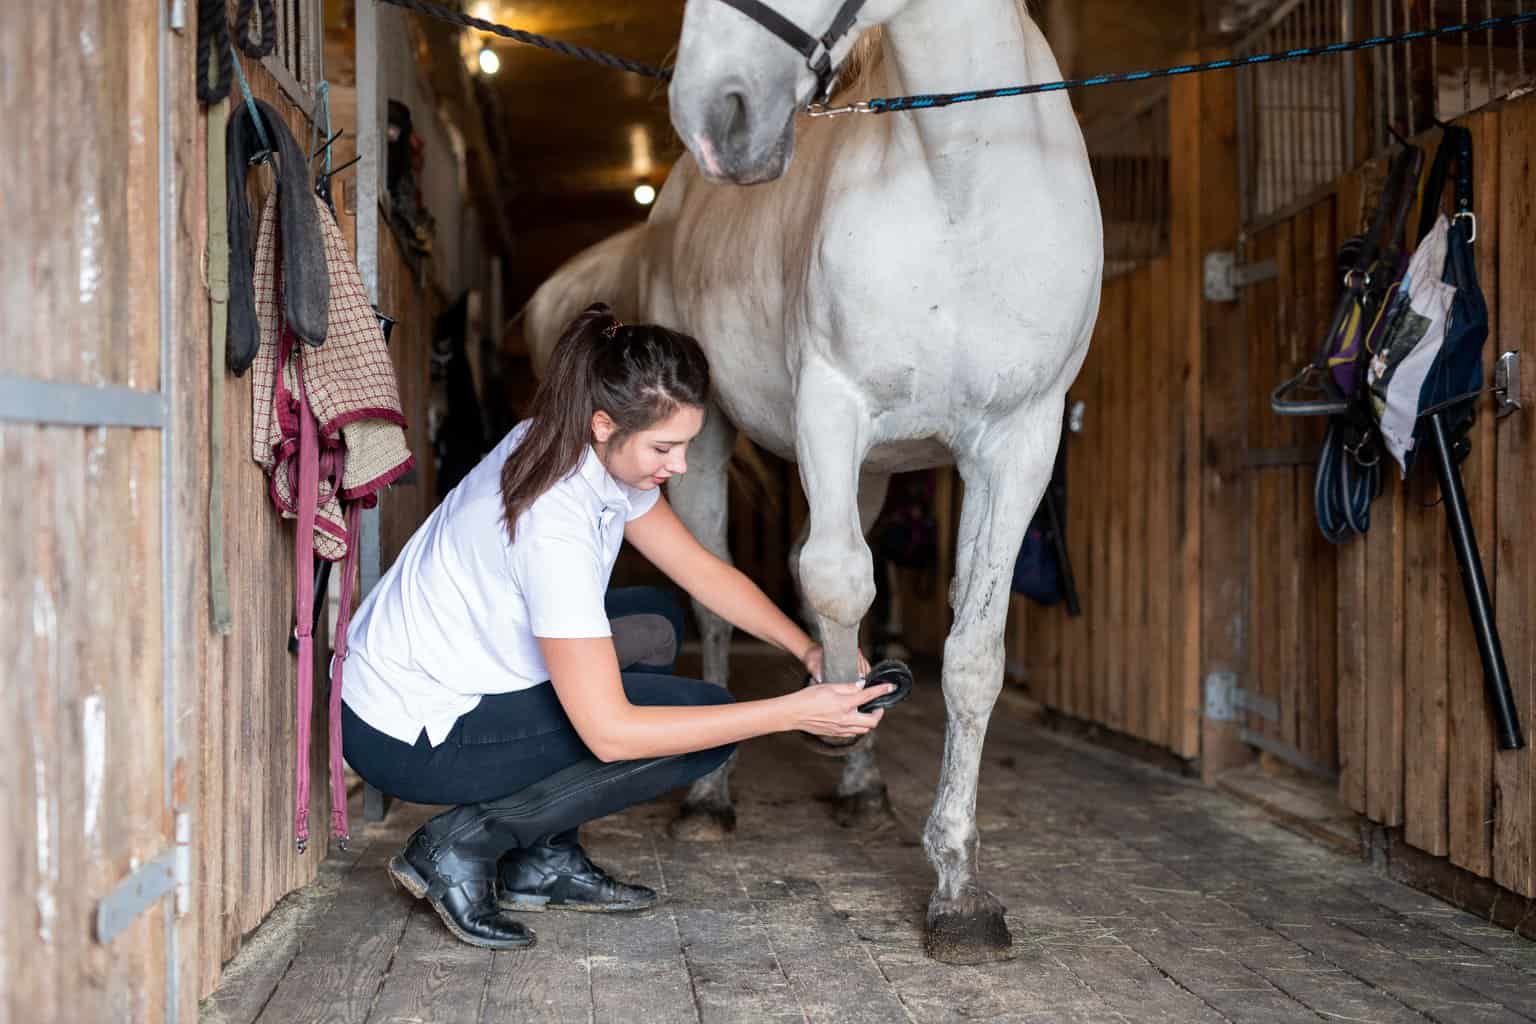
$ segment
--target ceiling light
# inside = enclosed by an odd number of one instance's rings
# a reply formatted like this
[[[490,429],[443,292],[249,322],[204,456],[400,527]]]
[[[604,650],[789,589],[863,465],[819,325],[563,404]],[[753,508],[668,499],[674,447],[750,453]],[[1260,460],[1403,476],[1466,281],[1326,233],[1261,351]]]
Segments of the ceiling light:
[[[480,0],[480,2],[476,3],[472,12],[474,17],[483,21],[493,21],[493,16],[492,4],[487,0]]]
[[[635,187],[633,194],[634,200],[642,206],[649,205],[656,199],[656,189],[648,183],[642,182]]]
[[[478,56],[478,63],[481,71],[487,75],[495,75],[501,66],[498,55],[488,44],[480,49]]]

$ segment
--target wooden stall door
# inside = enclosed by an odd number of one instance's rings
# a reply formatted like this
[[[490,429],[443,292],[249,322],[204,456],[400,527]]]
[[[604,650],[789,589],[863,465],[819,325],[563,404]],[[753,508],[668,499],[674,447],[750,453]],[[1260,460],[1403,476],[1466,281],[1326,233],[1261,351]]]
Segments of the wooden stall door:
[[[0,1021],[160,1021],[171,1017],[178,880],[174,793],[166,699],[173,605],[164,568],[176,538],[165,530],[173,413],[166,362],[162,217],[172,214],[174,183],[161,158],[167,116],[158,100],[164,3],[62,0],[8,6],[0,51],[9,84],[0,94],[0,112],[18,140],[0,155],[0,191],[9,221],[0,242],[0,500],[6,570],[0,577],[0,771],[9,792],[0,807],[12,884],[0,911]]]
[[[1332,780],[1338,775],[1337,678],[1337,575],[1348,564],[1320,534],[1313,509],[1314,468],[1325,425],[1321,418],[1280,417],[1270,407],[1270,391],[1314,355],[1336,292],[1334,269],[1337,233],[1334,199],[1329,197],[1292,217],[1257,231],[1246,239],[1241,259],[1248,266],[1272,266],[1273,275],[1241,290],[1243,336],[1232,341],[1247,348],[1250,386],[1247,405],[1249,447],[1243,456],[1253,495],[1249,510],[1248,621],[1248,667],[1233,693],[1244,742],[1313,775]]]

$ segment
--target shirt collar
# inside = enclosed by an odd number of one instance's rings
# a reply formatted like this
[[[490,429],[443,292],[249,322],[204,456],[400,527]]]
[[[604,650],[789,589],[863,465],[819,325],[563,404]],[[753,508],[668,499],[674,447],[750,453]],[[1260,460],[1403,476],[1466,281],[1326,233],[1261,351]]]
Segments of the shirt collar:
[[[596,508],[602,510],[613,508],[627,512],[629,508],[629,499],[627,493],[606,469],[592,446],[587,444],[577,474],[586,484],[595,498]]]

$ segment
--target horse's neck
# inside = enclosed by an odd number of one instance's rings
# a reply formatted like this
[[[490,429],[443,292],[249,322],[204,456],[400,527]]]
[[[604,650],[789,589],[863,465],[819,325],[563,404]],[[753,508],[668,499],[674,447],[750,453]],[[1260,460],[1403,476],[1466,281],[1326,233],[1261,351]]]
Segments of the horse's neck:
[[[1059,68],[1042,34],[1016,0],[913,0],[885,26],[888,84],[906,94],[953,92],[1059,79]],[[942,160],[946,155],[969,151],[979,144],[1026,138],[1043,142],[1076,122],[1064,93],[974,102],[909,116],[914,130],[910,137],[930,160]]]

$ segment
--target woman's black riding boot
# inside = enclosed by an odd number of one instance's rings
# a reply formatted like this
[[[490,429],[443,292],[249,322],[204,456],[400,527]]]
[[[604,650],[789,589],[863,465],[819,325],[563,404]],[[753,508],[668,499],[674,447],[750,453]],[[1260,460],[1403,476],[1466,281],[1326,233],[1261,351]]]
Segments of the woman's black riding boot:
[[[497,860],[513,841],[498,833],[482,805],[463,805],[432,818],[413,833],[403,850],[390,860],[389,871],[414,897],[427,899],[454,936],[471,945],[495,949],[519,948],[533,945],[536,937],[529,929],[500,910],[496,896]]]
[[[526,848],[508,851],[500,863],[499,874],[501,887],[500,904],[503,908],[524,911],[539,911],[558,908],[592,912],[640,911],[655,905],[658,895],[648,887],[618,881],[590,860],[577,839],[577,829],[572,828],[547,837]]]

